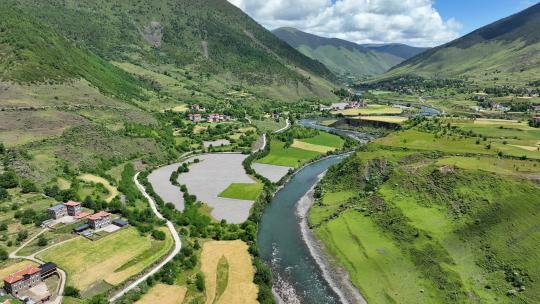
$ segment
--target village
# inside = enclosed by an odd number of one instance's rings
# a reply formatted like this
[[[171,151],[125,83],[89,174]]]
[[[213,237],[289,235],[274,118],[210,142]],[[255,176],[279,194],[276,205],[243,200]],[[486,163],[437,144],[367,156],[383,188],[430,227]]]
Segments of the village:
[[[0,291],[0,300],[4,300],[3,304],[11,304],[13,299],[26,304],[47,303],[53,303],[61,294],[66,278],[63,278],[61,272],[56,264],[51,262],[43,262],[38,265],[30,264],[14,272],[3,278],[4,283],[3,290]],[[81,202],[70,201],[51,206],[45,210],[48,218],[40,225],[45,230],[54,230],[56,225],[79,225],[72,229],[72,233],[83,237],[91,241],[95,241],[126,227],[129,225],[128,221],[119,218],[115,218],[113,214],[105,211],[100,211],[93,213],[83,210]],[[35,262],[37,259],[31,259]]]

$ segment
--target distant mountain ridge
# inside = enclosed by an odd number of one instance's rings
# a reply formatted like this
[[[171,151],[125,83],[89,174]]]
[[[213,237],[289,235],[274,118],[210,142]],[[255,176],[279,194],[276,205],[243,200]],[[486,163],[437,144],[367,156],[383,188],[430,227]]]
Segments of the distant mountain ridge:
[[[362,45],[341,39],[335,38],[327,38],[300,31],[296,28],[284,27],[272,31],[275,35],[290,45],[304,54],[325,64],[330,70],[339,75],[350,74],[357,76],[370,76],[382,74],[393,66],[417,54],[426,50],[425,48],[416,48],[401,44],[375,45]]]
[[[482,83],[491,84],[512,84],[521,85],[540,78],[540,2],[518,13],[485,26],[451,42],[427,51],[402,63],[391,69],[384,77],[389,77],[406,74],[413,74],[425,77],[470,77]]]

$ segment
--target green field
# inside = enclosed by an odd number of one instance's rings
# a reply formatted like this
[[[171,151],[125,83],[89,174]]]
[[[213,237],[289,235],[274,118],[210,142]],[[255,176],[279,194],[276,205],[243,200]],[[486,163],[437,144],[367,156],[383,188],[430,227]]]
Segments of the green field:
[[[257,163],[269,164],[274,165],[292,167],[296,168],[320,155],[322,153],[295,148],[293,147],[285,148],[285,143],[278,141],[272,141],[270,144],[270,153],[263,158],[257,160]]]
[[[333,111],[332,114],[342,114],[346,116],[369,115],[381,115],[396,114],[400,114],[404,111],[402,109],[393,107],[392,106],[373,104],[371,104],[366,108],[347,109],[338,111]]]
[[[460,154],[469,153],[495,155],[501,152],[507,155],[518,157],[524,156],[531,158],[540,159],[540,151],[530,150],[504,143],[504,140],[498,139],[491,139],[484,141],[480,141],[477,145],[476,138],[453,136],[455,135],[438,137],[431,133],[424,132],[414,129],[393,133],[386,137],[375,140],[375,143],[388,146],[409,148],[417,150],[436,151]],[[487,147],[488,144],[492,144],[489,150]]]
[[[469,157],[437,157],[430,153],[396,150],[371,144],[329,172],[321,183],[323,196],[310,210],[309,221],[326,248],[349,273],[353,282],[370,303],[537,303],[540,299],[540,286],[536,283],[540,276],[540,270],[534,262],[540,258],[540,231],[536,220],[540,205],[534,198],[540,197],[540,187],[533,182],[506,176],[525,172],[532,173],[538,172],[540,164],[532,160],[499,159],[487,156]],[[457,166],[455,171],[444,173],[438,169],[448,164]]]
[[[101,292],[111,287],[117,285],[151,265],[168,252],[173,244],[172,239],[169,234],[165,241],[158,241],[142,236],[133,228],[129,228],[114,233],[97,241],[91,241],[84,238],[79,238],[59,246],[54,247],[40,254],[39,259],[55,262],[68,273],[68,280],[67,284],[80,289],[85,296],[90,296],[97,292]]]
[[[344,140],[340,137],[339,136],[324,132],[320,132],[319,134],[315,136],[310,138],[302,139],[299,141],[315,145],[337,148],[342,148],[344,143]]]
[[[259,183],[234,183],[227,187],[223,192],[219,194],[219,197],[236,199],[245,200],[250,200],[255,201],[261,193],[263,189],[263,184]]]

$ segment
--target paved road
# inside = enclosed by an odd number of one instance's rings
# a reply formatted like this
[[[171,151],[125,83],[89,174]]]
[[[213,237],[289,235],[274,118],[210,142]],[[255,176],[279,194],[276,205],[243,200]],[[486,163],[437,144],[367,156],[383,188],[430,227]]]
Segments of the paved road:
[[[286,122],[286,126],[278,130],[274,131],[274,133],[280,133],[288,129],[291,125],[289,120],[287,117]]]
[[[157,265],[151,270],[141,277],[118,292],[109,299],[110,302],[114,302],[128,292],[136,287],[143,282],[149,277],[156,273],[175,257],[179,253],[181,249],[181,241],[179,236],[173,224],[169,221],[167,221],[167,225],[173,237],[175,244],[174,250],[161,262]],[[137,178],[140,175],[137,173],[134,178],[134,181],[137,187],[149,202],[151,208],[155,215],[162,220],[166,220],[163,216],[158,210],[155,202],[146,192],[143,186],[139,182]]]

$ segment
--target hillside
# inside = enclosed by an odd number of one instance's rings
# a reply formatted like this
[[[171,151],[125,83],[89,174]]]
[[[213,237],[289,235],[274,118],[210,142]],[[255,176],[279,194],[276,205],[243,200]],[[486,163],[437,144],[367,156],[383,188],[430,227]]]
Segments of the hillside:
[[[337,75],[342,75],[349,74],[360,77],[378,75],[383,73],[400,62],[413,56],[424,50],[420,48],[416,48],[404,45],[392,44],[388,45],[364,46],[344,40],[335,38],[326,38],[303,32],[294,28],[280,28],[273,31],[276,36],[304,54],[321,62]]]
[[[540,79],[540,35],[538,29],[540,25],[540,4],[536,4],[530,8],[481,28],[465,36],[441,46],[430,50],[400,64],[387,73],[385,77],[407,74],[414,74],[426,77],[459,77],[463,76],[470,77],[482,83],[489,84],[507,84],[525,85],[532,81]]]
[[[234,6],[223,0],[189,1],[185,0],[171,1],[162,0],[149,2],[133,0],[125,1],[50,1],[24,0],[13,4],[23,11],[31,18],[35,18],[66,39],[108,61],[129,62],[139,65],[147,64],[154,68],[166,69],[164,65],[173,65],[184,68],[219,79],[226,79],[226,83],[253,86],[255,91],[262,86],[286,87],[294,91],[285,96],[277,94],[271,97],[285,97],[308,95],[317,96],[330,96],[328,92],[334,77],[323,65],[301,54],[278,39]],[[40,36],[46,41],[55,35],[44,34]],[[266,96],[269,90],[260,92]]]

